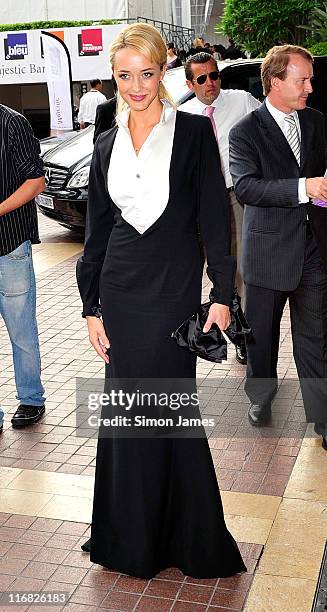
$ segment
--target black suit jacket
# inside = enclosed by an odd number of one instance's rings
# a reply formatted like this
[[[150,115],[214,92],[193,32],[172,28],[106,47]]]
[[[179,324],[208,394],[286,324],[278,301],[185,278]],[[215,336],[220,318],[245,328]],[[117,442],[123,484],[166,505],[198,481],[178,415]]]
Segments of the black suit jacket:
[[[95,143],[98,137],[101,133],[110,129],[114,125],[116,113],[117,99],[115,95],[114,97],[110,99],[103,103],[99,104],[96,111],[95,124],[95,128],[93,142]]]
[[[176,122],[169,176],[170,182],[169,206],[173,208],[175,218],[173,224],[178,230],[181,211],[187,211],[187,217],[197,219],[201,237],[205,246],[208,265],[208,274],[213,283],[213,293],[214,301],[229,305],[231,301],[234,284],[235,260],[229,253],[230,238],[229,215],[229,200],[223,176],[220,170],[220,162],[219,151],[209,118],[177,111]],[[116,126],[98,137],[94,150],[90,173],[84,253],[77,266],[78,283],[84,306],[83,316],[95,314],[99,303],[99,279],[106,255],[111,231],[115,224],[121,224],[121,212],[110,197],[108,189],[108,169],[112,151],[118,128]],[[150,233],[156,230],[165,215],[163,215],[145,232]],[[167,253],[167,257],[174,257],[173,253]],[[188,223],[185,232],[189,235]],[[195,253],[197,248],[195,240]]]
[[[318,217],[324,221],[326,230],[327,212],[312,205],[298,204],[298,177],[314,177],[323,175],[326,167],[326,143],[324,117],[319,111],[307,108],[298,112],[301,130],[301,162],[299,167],[285,136],[264,104],[236,124],[230,132],[230,168],[234,183],[236,196],[245,206],[242,236],[242,254],[241,267],[244,280],[250,284],[283,291],[290,291],[296,288],[300,280],[303,267],[306,238],[306,223],[307,213],[313,227],[321,254],[327,261],[326,242],[316,230]]]

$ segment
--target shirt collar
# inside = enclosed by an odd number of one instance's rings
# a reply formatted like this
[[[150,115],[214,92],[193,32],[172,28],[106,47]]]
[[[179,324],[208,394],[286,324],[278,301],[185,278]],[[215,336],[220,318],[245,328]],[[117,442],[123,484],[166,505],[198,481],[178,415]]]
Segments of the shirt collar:
[[[176,111],[169,101],[165,99],[161,99],[161,104],[162,102],[163,107],[160,119],[158,125],[163,125],[168,122],[171,117],[173,116]],[[122,111],[119,115],[117,115],[116,119],[118,126],[128,129],[128,124],[130,112],[130,108],[128,107]]]
[[[284,122],[286,116],[290,115],[294,116],[294,117],[297,123],[298,121],[298,116],[296,110],[292,113],[288,114],[278,109],[274,106],[270,102],[268,97],[265,98],[266,106],[268,110],[279,126]]]
[[[212,102],[211,106],[214,106],[216,108],[220,106],[222,104],[224,95],[223,90],[220,90],[220,91],[216,99]]]

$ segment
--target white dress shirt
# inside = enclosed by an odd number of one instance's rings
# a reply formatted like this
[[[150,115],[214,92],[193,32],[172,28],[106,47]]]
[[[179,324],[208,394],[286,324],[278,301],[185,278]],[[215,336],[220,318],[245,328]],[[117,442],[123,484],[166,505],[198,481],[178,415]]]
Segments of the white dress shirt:
[[[129,109],[122,112],[116,117],[118,128],[111,155],[108,173],[108,188],[110,196],[113,201],[122,212],[122,217],[142,235],[163,213],[169,200],[169,175],[176,119],[176,110],[163,100],[163,110],[159,123],[154,127],[139,151],[138,156],[134,149],[128,125]]]
[[[106,101],[106,97],[99,91],[95,89],[91,89],[91,90],[87,92],[81,97],[80,102],[78,117],[78,122],[83,123],[87,122],[93,124],[94,124],[95,120],[97,106],[102,103]]]
[[[270,103],[268,96],[266,99],[266,105],[267,109],[282,131],[287,140],[288,127],[289,128],[287,121],[285,120],[286,114],[275,107]],[[299,178],[298,191],[298,195],[299,203],[305,203],[309,201],[309,199],[306,193],[306,189],[305,185],[306,177]],[[301,143],[301,133],[300,124],[297,112],[295,110],[292,114],[294,117],[299,136]]]
[[[215,110],[212,116],[215,122],[218,136],[218,143],[223,173],[225,178],[226,187],[229,188],[233,185],[229,169],[229,132],[236,122],[243,118],[245,115],[259,107],[262,104],[248,92],[241,90],[227,89],[225,90],[221,89],[218,97],[214,100],[210,106],[214,106]],[[201,115],[207,106],[195,97],[184,104],[180,106],[179,110],[195,114]]]

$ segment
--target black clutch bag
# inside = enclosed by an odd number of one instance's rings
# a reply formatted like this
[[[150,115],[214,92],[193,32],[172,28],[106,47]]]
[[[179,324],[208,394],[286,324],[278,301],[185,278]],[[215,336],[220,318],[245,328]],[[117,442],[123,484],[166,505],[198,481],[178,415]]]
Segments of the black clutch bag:
[[[213,324],[209,332],[204,333],[203,328],[208,316],[209,309],[213,301],[210,301],[201,305],[197,312],[186,320],[172,333],[172,337],[177,343],[181,347],[195,353],[198,356],[206,360],[218,363],[227,359],[227,342],[219,328],[216,324]],[[223,332],[233,344],[238,344],[241,338],[251,333],[251,330],[246,320],[240,304],[240,298],[235,291],[230,308],[231,314],[231,325]]]
[[[231,324],[224,332],[233,344],[238,345],[240,338],[247,336],[251,334],[251,329],[246,319],[241,306],[241,301],[240,297],[236,291],[234,291],[230,308],[231,316]],[[210,301],[209,306],[212,305]]]

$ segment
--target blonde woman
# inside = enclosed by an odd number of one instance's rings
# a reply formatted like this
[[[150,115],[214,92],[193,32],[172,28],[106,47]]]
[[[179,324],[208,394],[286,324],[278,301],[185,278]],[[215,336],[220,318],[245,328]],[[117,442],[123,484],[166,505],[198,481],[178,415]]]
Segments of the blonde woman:
[[[166,46],[158,31],[148,24],[136,23],[123,30],[112,44],[110,58],[118,88],[118,107],[117,126],[99,136],[96,144],[90,173],[88,213],[84,255],[78,263],[77,276],[91,343],[105,362],[109,380],[120,379],[191,380],[195,387],[196,359],[193,354],[179,348],[170,337],[172,331],[200,305],[203,260],[198,240],[198,226],[207,252],[209,274],[213,282],[215,302],[211,307],[205,329],[209,329],[214,322],[223,330],[230,322],[229,306],[233,284],[234,260],[229,255],[228,202],[220,167],[218,150],[210,122],[207,118],[176,112],[162,83],[166,61]],[[177,567],[185,574],[198,578],[227,576],[246,570],[236,544],[225,525],[217,481],[206,438],[139,438],[100,436],[98,443],[91,539],[82,548],[90,551],[91,561],[116,571],[142,578],[151,578],[166,567]]]

